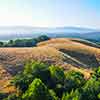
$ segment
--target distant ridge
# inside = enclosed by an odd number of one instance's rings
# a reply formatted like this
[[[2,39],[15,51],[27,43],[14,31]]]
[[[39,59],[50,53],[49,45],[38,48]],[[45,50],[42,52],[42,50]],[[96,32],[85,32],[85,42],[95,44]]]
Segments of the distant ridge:
[[[51,30],[59,30],[57,29],[64,30],[72,30],[77,31],[75,30],[80,31],[87,31],[91,32],[96,31],[100,31],[99,29],[95,29],[82,27],[72,27],[74,26],[70,27],[72,26],[68,27],[67,26],[61,27],[39,27],[25,26],[0,26],[0,30],[4,30],[7,29],[11,30],[16,29],[27,29],[25,30],[29,29],[33,29],[32,30],[36,29],[40,30],[41,28],[42,31]]]
[[[88,33],[89,35],[88,34],[89,39],[91,39],[91,35],[93,40],[93,38],[94,33],[98,34],[99,36],[97,37],[95,36],[94,40],[95,38],[100,38],[100,34],[99,34],[100,32],[99,30],[95,29],[79,27],[65,27],[67,26],[61,27],[39,27],[23,26],[7,26],[3,27],[5,26],[0,26],[0,40],[6,40],[18,38],[30,38],[34,37],[33,38],[38,36],[41,35],[48,35],[50,37],[56,38],[60,37],[58,38],[63,37],[69,37],[73,38],[71,37],[80,38],[84,38],[84,40],[87,36]]]

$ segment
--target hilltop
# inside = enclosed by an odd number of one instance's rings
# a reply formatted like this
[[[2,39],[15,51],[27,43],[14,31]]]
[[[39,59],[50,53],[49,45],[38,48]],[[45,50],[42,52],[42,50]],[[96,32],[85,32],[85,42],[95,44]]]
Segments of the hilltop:
[[[100,56],[100,47],[97,45],[91,42],[85,41],[87,40],[77,39],[67,39],[63,38],[59,39],[60,38],[56,39],[52,39],[45,42],[42,42],[38,44],[39,48],[41,45],[41,47],[44,46],[53,47],[55,48],[63,54],[65,54],[63,55],[67,58],[70,58],[70,61],[72,60],[72,63],[74,61],[75,61],[76,65],[75,63],[76,67],[78,63],[79,65],[77,66],[90,67],[95,67],[99,65],[99,63],[98,63],[100,59],[99,54]],[[73,60],[72,59],[72,57],[74,59],[76,60]],[[67,59],[65,62],[67,63]]]

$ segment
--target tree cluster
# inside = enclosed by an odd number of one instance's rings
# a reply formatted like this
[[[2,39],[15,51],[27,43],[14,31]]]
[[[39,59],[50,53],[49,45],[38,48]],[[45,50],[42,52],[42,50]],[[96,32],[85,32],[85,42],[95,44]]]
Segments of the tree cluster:
[[[1,40],[0,44],[0,47],[31,47],[36,46],[37,43],[51,39],[49,37],[45,35],[42,35],[36,38],[28,39],[22,39],[10,40],[6,42],[2,42]]]

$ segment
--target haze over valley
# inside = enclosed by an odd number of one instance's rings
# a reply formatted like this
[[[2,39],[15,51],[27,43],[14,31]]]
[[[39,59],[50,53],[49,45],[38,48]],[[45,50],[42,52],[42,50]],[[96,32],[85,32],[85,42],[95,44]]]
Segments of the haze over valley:
[[[56,27],[52,28],[44,27],[35,27],[19,26],[13,26],[11,27],[0,27],[0,40],[8,40],[22,38],[30,38],[34,37],[32,38],[37,37],[42,35],[46,35],[53,38],[57,38],[61,37],[59,38],[63,37],[62,38],[66,37],[66,38],[70,37],[68,38],[74,38],[72,37],[76,38],[91,39],[95,40],[99,40],[100,38],[100,31],[95,29],[88,28],[76,27]]]

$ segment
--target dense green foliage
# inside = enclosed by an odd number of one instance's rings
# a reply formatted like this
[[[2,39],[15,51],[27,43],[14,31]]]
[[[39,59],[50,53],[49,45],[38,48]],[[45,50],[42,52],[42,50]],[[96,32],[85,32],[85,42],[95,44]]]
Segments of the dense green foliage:
[[[29,47],[36,46],[37,43],[43,41],[48,40],[50,38],[48,36],[44,35],[38,37],[37,38],[27,39],[22,39],[10,40],[7,42],[2,42],[1,40],[0,44],[0,47]]]
[[[41,78],[39,79],[43,80],[44,83],[48,83],[47,82],[49,78],[49,75],[48,66],[42,63],[38,62],[29,62],[31,63],[27,63],[25,66],[25,68],[23,72],[24,73],[18,74],[20,75],[15,76],[14,80],[12,82],[17,88],[23,92],[25,92],[27,89],[30,83],[36,78]]]
[[[70,71],[65,74],[66,76],[66,80],[65,78],[64,84],[65,86],[67,91],[69,92],[73,89],[74,90],[81,87],[83,84],[84,86],[84,84],[86,80],[84,79],[84,75],[82,73],[73,71]]]
[[[34,79],[32,83],[30,84],[28,89],[23,95],[23,97],[22,95],[23,100],[42,100],[40,99],[47,100],[56,100],[56,97],[51,95],[51,91],[50,93],[49,90],[40,79]]]
[[[100,68],[95,69],[94,73],[92,75],[91,73],[91,78],[87,80],[85,79],[83,74],[79,72],[73,71],[64,71],[61,67],[57,66],[52,66],[54,65],[49,66],[43,63],[33,61],[26,64],[23,72],[18,75],[16,75],[12,81],[12,84],[17,88],[18,92],[18,93],[10,95],[6,98],[3,100],[100,100]]]
[[[63,100],[80,100],[80,94],[78,90],[73,91],[73,90],[69,93],[67,92],[63,94],[62,99]]]

